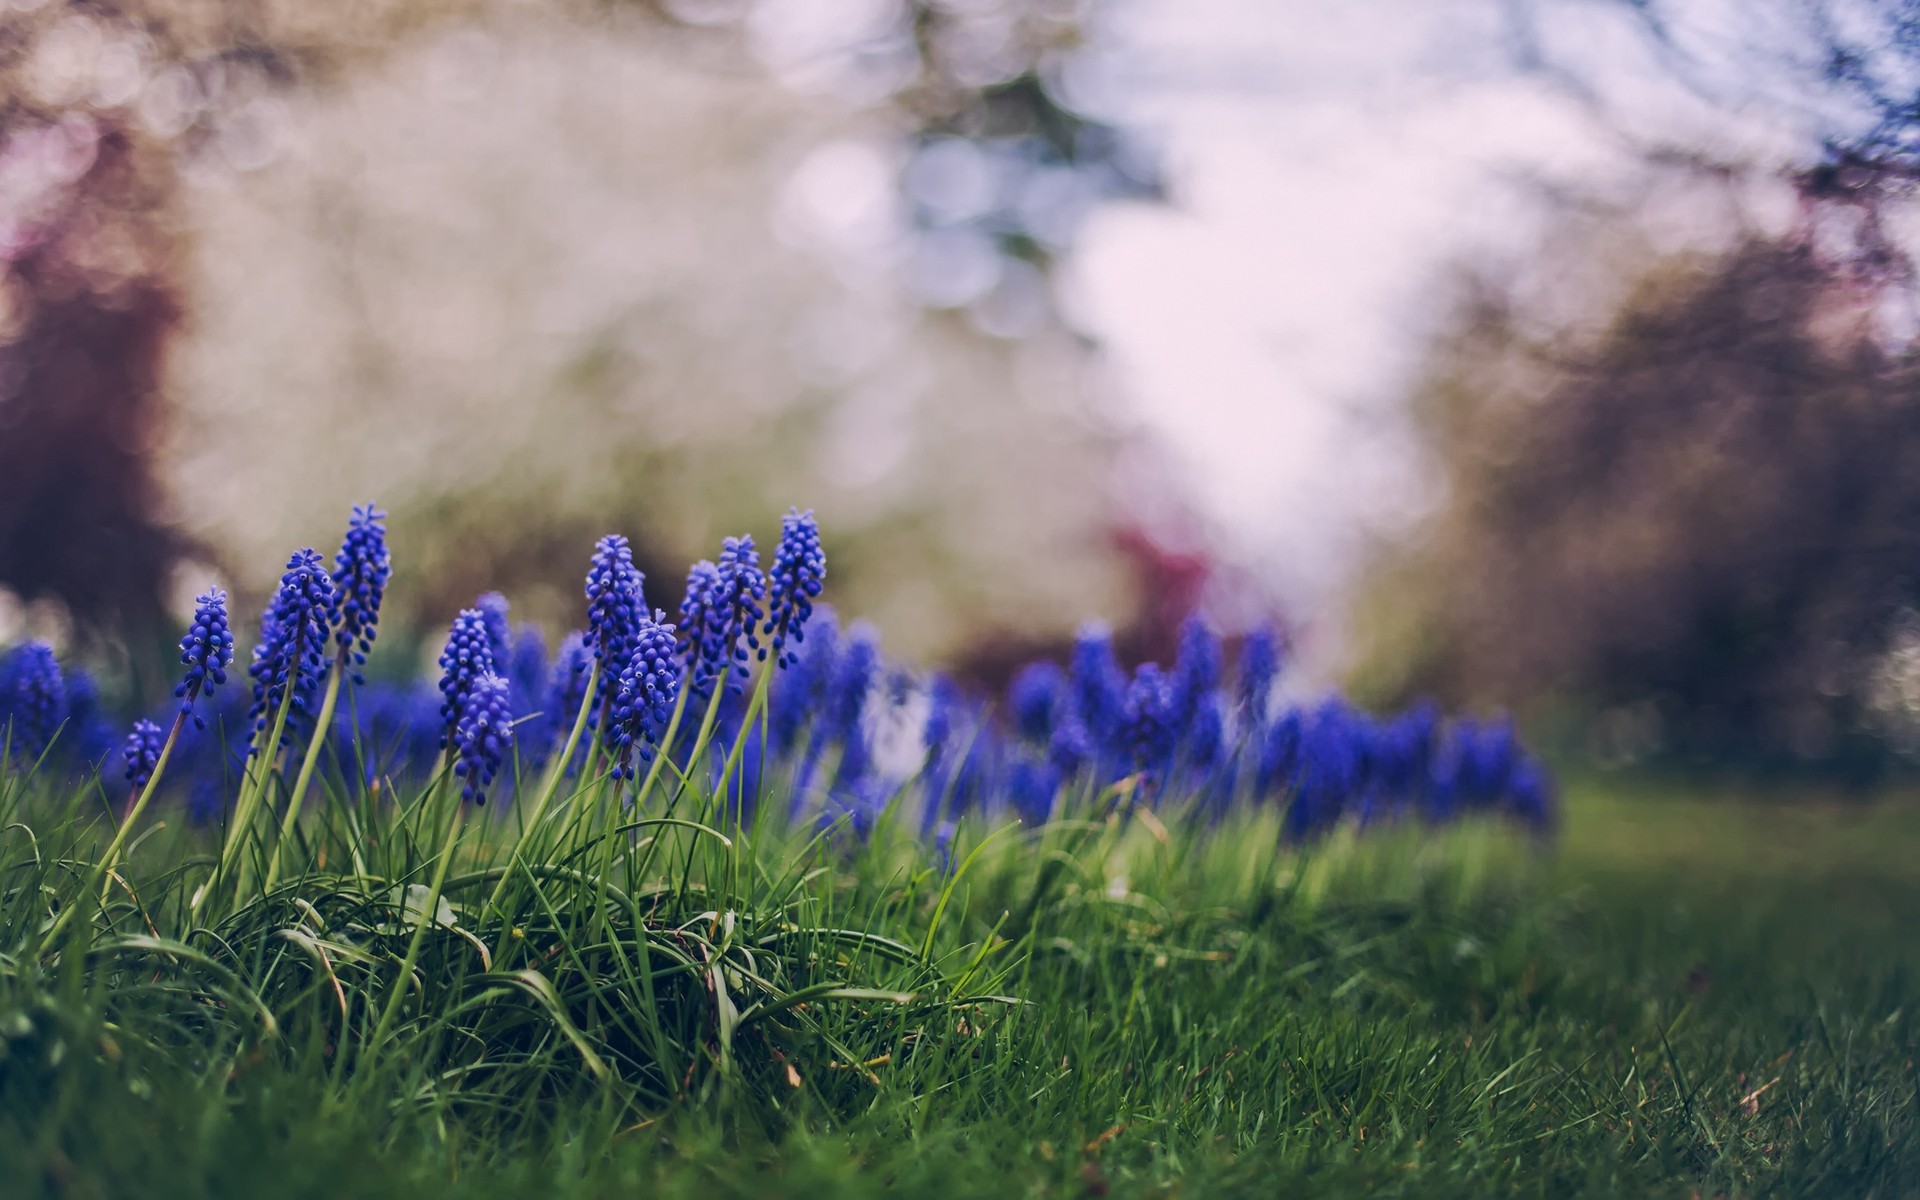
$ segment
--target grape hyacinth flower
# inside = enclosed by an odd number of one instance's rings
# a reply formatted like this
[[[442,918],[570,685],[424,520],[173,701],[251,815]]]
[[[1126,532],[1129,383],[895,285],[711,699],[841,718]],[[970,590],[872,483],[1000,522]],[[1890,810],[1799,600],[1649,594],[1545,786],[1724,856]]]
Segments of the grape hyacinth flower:
[[[1264,797],[1292,788],[1299,773],[1302,739],[1303,723],[1297,710],[1288,709],[1258,731],[1254,780],[1256,795]]]
[[[947,797],[949,779],[952,772],[957,728],[961,721],[961,697],[958,687],[949,676],[942,674],[935,677],[928,689],[928,712],[922,731],[922,745],[926,754],[922,773],[925,801],[922,819],[923,829],[934,821]]]
[[[674,626],[663,623],[664,613],[657,610],[652,618],[642,618],[635,634],[633,653],[619,678],[611,731],[616,749],[615,777],[634,775],[629,756],[633,752],[641,762],[650,762],[663,737],[679,693],[681,672]]]
[[[1173,691],[1157,664],[1147,663],[1139,667],[1126,692],[1121,736],[1136,770],[1158,774],[1171,756],[1178,731],[1172,722]]]
[[[119,740],[113,724],[106,715],[97,684],[90,672],[79,666],[66,671],[64,676],[67,717],[66,745],[77,763],[90,770],[101,768]]]
[[[478,804],[484,804],[486,790],[497,773],[511,744],[512,732],[512,715],[508,697],[508,683],[503,677],[487,672],[474,679],[461,711],[454,735],[455,762],[454,773],[463,780],[462,799]]]
[[[549,727],[551,731],[549,752],[558,753],[564,749],[575,719],[586,699],[586,686],[593,655],[586,632],[572,631],[563,638],[554,659],[545,687],[542,707],[550,716]]]
[[[379,611],[392,570],[386,539],[385,513],[370,503],[352,508],[348,529],[336,556],[331,578],[335,591],[334,636],[343,665],[350,665],[353,683],[365,685],[358,668],[364,665],[376,637]]]
[[[707,652],[707,632],[720,583],[717,565],[709,560],[699,560],[690,567],[679,611],[680,620],[677,627],[686,637],[684,649],[686,668],[685,672],[690,692],[697,695],[705,694],[718,668],[711,665],[711,655]]]
[[[1089,623],[1081,628],[1076,637],[1072,661],[1071,681],[1076,716],[1097,747],[1110,743],[1118,733],[1124,714],[1127,680],[1116,659],[1110,629],[1098,623]]]
[[[718,563],[697,562],[690,573],[681,614],[686,635],[690,686],[695,693],[703,694],[722,676],[746,677],[750,652],[759,649],[758,634],[762,603],[766,597],[766,580],[758,565],[758,556],[751,535],[725,538]]]
[[[1246,721],[1249,729],[1257,729],[1265,723],[1269,713],[1273,685],[1280,667],[1280,650],[1278,636],[1270,626],[1262,626],[1247,634],[1239,651],[1236,684],[1236,700],[1242,720]]]
[[[1035,825],[1044,823],[1051,815],[1054,797],[1059,787],[1059,774],[1052,764],[1024,757],[1014,763],[1008,776],[1007,793],[1010,803],[1023,822]]]
[[[500,592],[488,592],[477,599],[473,607],[480,613],[492,659],[504,677],[513,657],[513,643],[508,599]]]
[[[1190,616],[1182,623],[1175,663],[1169,679],[1171,714],[1177,730],[1185,730],[1194,719],[1197,707],[1203,697],[1214,691],[1219,684],[1222,665],[1222,651],[1218,637],[1199,616]]]
[[[809,628],[809,637],[802,647],[791,656],[794,660],[790,668],[775,675],[769,707],[769,730],[774,750],[782,754],[791,753],[797,748],[808,721],[820,713],[828,685],[836,669],[840,647],[839,628],[836,615],[830,606],[821,605]]]
[[[48,750],[67,716],[66,694],[59,664],[51,646],[37,641],[18,646],[0,666],[0,726],[10,723],[12,732],[0,727],[0,742],[9,739],[13,753],[24,760],[38,759]]]
[[[443,673],[438,685],[443,700],[440,708],[443,747],[457,738],[460,725],[473,701],[474,691],[481,679],[497,675],[483,616],[477,608],[461,610],[452,623],[448,639],[438,661]]]
[[[1048,746],[1048,761],[1063,779],[1070,779],[1093,759],[1094,749],[1091,737],[1075,715],[1068,713],[1056,724]]]
[[[267,729],[284,703],[288,711],[281,742],[285,745],[300,718],[306,716],[310,696],[327,665],[322,648],[328,643],[335,596],[332,581],[318,552],[306,547],[291,556],[279,587],[262,620],[262,640],[254,651],[249,673],[253,680],[253,703],[249,716],[256,733]]]
[[[593,702],[598,723],[610,718],[619,674],[631,655],[634,632],[645,611],[643,574],[634,566],[630,544],[624,536],[610,533],[597,541],[585,587],[588,627],[587,640],[599,669],[600,682]]]
[[[1015,729],[1022,737],[1043,746],[1050,740],[1055,722],[1068,704],[1069,686],[1066,674],[1057,664],[1045,659],[1025,665],[1013,676],[1008,689],[1008,705]]]
[[[157,724],[147,719],[140,719],[135,722],[125,740],[123,748],[125,776],[133,791],[138,792],[145,788],[157,768],[165,740],[163,732]]]
[[[846,649],[840,657],[826,695],[823,717],[826,735],[843,746],[837,780],[842,786],[865,776],[871,766],[871,750],[865,725],[867,703],[881,665],[877,633],[866,622],[857,622],[849,629]]]
[[[818,526],[811,509],[803,511],[791,508],[782,521],[782,533],[768,577],[769,601],[764,630],[770,641],[760,654],[763,658],[770,652],[779,668],[793,667],[796,653],[788,646],[789,639],[796,645],[804,641],[804,627],[824,586],[826,563]]]
[[[205,729],[205,722],[194,710],[195,699],[226,682],[226,670],[234,657],[234,642],[229,625],[226,593],[217,586],[198,597],[192,623],[180,642],[181,662],[187,669],[181,683],[175,688],[175,697],[180,700],[182,714],[192,714],[196,729]]]

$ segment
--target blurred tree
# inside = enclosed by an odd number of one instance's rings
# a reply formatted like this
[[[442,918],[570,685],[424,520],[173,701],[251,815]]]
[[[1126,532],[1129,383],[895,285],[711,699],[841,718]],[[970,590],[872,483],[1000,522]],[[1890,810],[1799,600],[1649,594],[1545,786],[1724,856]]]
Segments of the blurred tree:
[[[1874,336],[1872,295],[1799,242],[1747,239],[1727,255],[1668,262],[1646,274],[1598,329],[1584,336],[1531,320],[1513,290],[1481,278],[1436,353],[1418,404],[1448,489],[1439,517],[1388,571],[1378,595],[1373,685],[1403,695],[1429,691],[1452,699],[1563,700],[1614,711],[1643,745],[1718,756],[1830,759],[1877,732],[1874,686],[1908,609],[1920,604],[1920,358],[1883,349]]]
[[[579,4],[532,12],[479,0],[315,6],[131,1],[16,7],[0,15],[0,99],[6,148],[58,136],[123,155],[121,199],[93,166],[33,193],[0,188],[0,217],[27,229],[87,229],[88,245],[141,246],[141,254],[87,260],[81,291],[11,264],[0,378],[27,381],[0,413],[22,430],[4,449],[40,466],[85,460],[101,485],[79,506],[50,490],[0,487],[0,586],[61,599],[92,628],[152,621],[176,555],[198,544],[243,588],[261,589],[289,545],[326,538],[351,499],[387,500],[419,567],[414,620],[431,623],[482,585],[519,589],[531,612],[563,620],[573,605],[553,573],[609,522],[624,527],[659,565],[701,551],[721,530],[768,525],[787,500],[819,498],[836,536],[836,591],[910,629],[909,648],[936,651],[979,623],[1022,635],[1095,607],[1124,620],[1131,607],[1127,553],[1115,551],[1103,477],[1113,440],[1073,396],[1083,347],[1053,309],[1046,270],[1100,197],[1152,190],[1142,155],[1074,97],[1089,13],[1075,4]],[[889,277],[833,286],[866,265],[804,263],[809,220],[864,245]],[[49,353],[95,326],[85,351],[94,400],[52,390]],[[897,196],[847,223],[875,164]],[[504,111],[472,90],[487,73],[529,90]],[[784,186],[800,216],[769,230],[766,211]],[[78,239],[32,242],[79,263]],[[656,601],[670,604],[678,582],[656,580]],[[798,94],[763,81],[767,65]],[[1058,392],[1036,415],[1027,397]]]

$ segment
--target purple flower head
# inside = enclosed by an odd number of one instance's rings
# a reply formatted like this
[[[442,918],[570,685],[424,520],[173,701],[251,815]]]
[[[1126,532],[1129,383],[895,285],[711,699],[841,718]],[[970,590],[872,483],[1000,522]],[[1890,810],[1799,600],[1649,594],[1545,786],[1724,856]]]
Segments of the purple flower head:
[[[457,737],[460,724],[470,705],[479,679],[498,676],[483,616],[479,610],[470,608],[460,612],[452,623],[448,639],[438,661],[443,673],[438,686],[443,699],[440,710],[443,745]]]
[[[1045,745],[1049,740],[1055,723],[1066,710],[1069,700],[1069,683],[1065,672],[1052,661],[1040,660],[1026,665],[1015,674],[1008,688],[1008,704],[1014,726],[1021,736],[1037,744]]]
[[[1321,833],[1338,823],[1360,798],[1370,760],[1371,722],[1336,697],[1323,703],[1303,725],[1299,751],[1299,767],[1292,799],[1288,806],[1283,827],[1288,837],[1297,840]]]
[[[1048,748],[1048,762],[1063,779],[1071,778],[1091,761],[1094,749],[1090,735],[1074,714],[1068,712],[1055,726]]]
[[[477,804],[484,803],[486,790],[499,770],[512,741],[512,718],[507,680],[488,671],[474,679],[459,717],[453,743],[456,754],[454,773],[464,781],[462,797]]]
[[[536,703],[549,676],[549,663],[546,639],[540,628],[532,623],[523,623],[515,630],[510,655],[506,661],[509,665],[509,682],[516,696],[528,698],[529,704]]]
[[[336,557],[331,579],[335,590],[334,635],[340,654],[356,667],[363,665],[376,637],[379,611],[391,572],[390,557],[386,541],[385,513],[370,503],[352,508],[348,529]],[[364,683],[357,670],[353,674],[354,683]]]
[[[1543,766],[1528,754],[1521,752],[1510,770],[1505,798],[1505,810],[1527,828],[1539,833],[1551,832],[1558,820],[1558,805],[1552,778]]]
[[[769,575],[769,602],[764,631],[771,639],[761,655],[771,652],[778,666],[788,669],[796,659],[787,642],[803,643],[804,628],[823,589],[826,570],[826,562],[817,523],[811,510],[790,509],[782,521],[782,532]]]
[[[1272,688],[1280,667],[1280,645],[1277,633],[1271,626],[1263,625],[1247,634],[1240,648],[1236,682],[1236,701],[1243,720],[1256,729],[1265,722],[1270,708]]]
[[[1262,798],[1293,787],[1299,772],[1303,723],[1297,710],[1289,709],[1257,731],[1255,789]]]
[[[593,656],[586,632],[574,631],[564,637],[555,656],[543,695],[542,708],[548,714],[554,752],[562,749],[580,709],[586,699],[586,682]]]
[[[1075,714],[1096,745],[1110,742],[1118,733],[1123,718],[1128,681],[1116,658],[1110,630],[1104,625],[1091,623],[1082,627],[1076,637],[1072,660],[1071,681]]]
[[[620,671],[631,655],[632,641],[639,620],[645,616],[644,577],[633,564],[631,547],[625,537],[612,534],[602,537],[596,545],[584,589],[587,601],[588,643],[599,666],[600,682],[594,703],[598,716],[609,717]]]
[[[681,608],[682,625],[688,639],[689,674],[694,692],[703,693],[723,675],[747,676],[746,664],[757,647],[762,602],[767,596],[766,580],[758,565],[758,556],[751,536],[725,538],[718,563],[697,562],[689,576],[687,592]]]
[[[18,646],[0,664],[0,744],[10,743],[13,754],[24,760],[37,760],[47,751],[67,717],[67,698],[60,667],[51,646],[37,641]]]
[[[959,720],[962,698],[958,687],[950,677],[939,673],[933,679],[928,689],[928,712],[922,732],[922,743],[931,757],[936,759],[944,753],[952,738]]]
[[[1121,737],[1137,770],[1156,772],[1163,768],[1173,751],[1177,732],[1172,722],[1173,691],[1157,664],[1145,663],[1139,667],[1126,692]]]
[[[1023,822],[1036,825],[1045,823],[1051,815],[1055,795],[1059,786],[1060,776],[1056,767],[1049,763],[1022,756],[1013,765],[1008,775],[1007,793],[1010,803]]]
[[[806,724],[820,713],[838,661],[840,640],[837,619],[831,607],[822,605],[809,630],[810,636],[793,657],[792,666],[777,675],[773,683],[768,715],[772,746],[780,754],[790,753],[797,747]]]
[[[226,592],[215,586],[197,598],[197,607],[189,629],[180,641],[181,663],[187,668],[181,683],[175,688],[175,697],[181,701],[181,712],[192,713],[195,699],[226,682],[226,670],[234,657],[234,640],[230,632]],[[196,728],[205,729],[204,721],[195,713],[194,718]]]
[[[74,667],[66,671],[64,678],[67,718],[66,745],[78,763],[89,769],[99,769],[119,740],[114,724],[105,714],[97,683],[88,671],[80,667]]]
[[[308,547],[292,555],[279,587],[262,618],[261,643],[254,649],[249,674],[253,681],[253,702],[249,715],[256,733],[269,727],[284,702],[288,713],[281,744],[286,746],[307,715],[312,694],[327,665],[325,650],[330,638],[335,595],[334,586],[320,555]]]
[[[616,773],[632,774],[629,752],[636,754],[640,762],[650,761],[660,744],[678,698],[682,673],[678,656],[674,626],[662,622],[665,614],[657,611],[652,618],[642,618],[635,637],[633,653],[620,675],[611,731],[618,750]]]
[[[480,613],[492,660],[504,675],[513,660],[513,639],[510,620],[509,601],[500,592],[489,592],[479,597],[473,607]]]
[[[1191,616],[1182,623],[1177,655],[1170,679],[1172,718],[1177,728],[1183,730],[1193,721],[1201,698],[1219,687],[1222,668],[1222,651],[1219,638],[1199,616]]]
[[[849,630],[845,647],[839,657],[825,697],[822,718],[826,735],[843,746],[843,754],[838,777],[842,783],[864,776],[872,764],[865,719],[868,701],[881,667],[878,636],[873,626],[857,621]]]
[[[164,733],[157,724],[147,719],[140,719],[135,721],[123,744],[124,776],[135,791],[145,788],[157,768],[164,744]]]
[[[1204,779],[1225,764],[1227,756],[1224,702],[1218,689],[1201,694],[1194,706],[1189,721],[1181,736],[1185,761]]]
[[[679,611],[680,620],[677,627],[685,637],[686,676],[694,693],[704,693],[719,668],[711,664],[712,655],[707,651],[707,631],[720,586],[718,567],[710,560],[699,560],[690,567]]]

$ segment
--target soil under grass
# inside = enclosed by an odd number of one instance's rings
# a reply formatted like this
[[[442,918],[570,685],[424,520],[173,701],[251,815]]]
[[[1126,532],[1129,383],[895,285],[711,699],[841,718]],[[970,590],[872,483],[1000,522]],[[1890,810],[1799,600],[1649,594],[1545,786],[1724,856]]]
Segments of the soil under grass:
[[[274,1037],[241,1037],[239,982],[279,996],[251,977],[237,982],[217,1001],[150,964],[104,973],[105,942],[26,961],[33,929],[16,920],[0,949],[0,1191],[10,1196],[1920,1196],[1920,809],[1903,800],[1878,805],[1756,805],[1644,793],[1644,788],[1573,788],[1558,841],[1548,849],[1498,829],[1344,837],[1270,871],[1253,842],[1271,830],[1237,827],[1205,838],[1141,824],[990,844],[950,893],[936,869],[880,854],[821,851],[833,868],[800,885],[824,923],[927,951],[920,961],[834,958],[817,939],[777,968],[797,988],[854,983],[872,991],[747,1022],[722,1068],[697,995],[649,1000],[674,1069],[623,1084],[582,1069],[552,1031],[472,1013],[511,1002],[472,993],[404,1016],[390,1057],[349,1058],[327,1006],[358,1013],[347,963],[341,988],[316,966],[281,1004]],[[613,928],[528,962],[609,961],[646,942]],[[188,850],[151,843],[135,852],[154,890]],[[525,1086],[466,1087],[494,1063],[540,1064]],[[314,929],[350,922],[316,891]],[[138,1028],[109,989],[143,989]],[[461,1039],[486,1043],[450,1082]],[[593,1047],[621,1045],[617,1032],[581,1030]]]

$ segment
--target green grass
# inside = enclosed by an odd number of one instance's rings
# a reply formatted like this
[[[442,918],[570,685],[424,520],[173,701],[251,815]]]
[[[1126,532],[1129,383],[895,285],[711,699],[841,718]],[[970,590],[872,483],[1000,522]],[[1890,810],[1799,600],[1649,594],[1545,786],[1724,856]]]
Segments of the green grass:
[[[107,906],[93,904],[97,797],[48,796],[16,777],[0,788],[10,824],[0,835],[0,1158],[8,1195],[370,1197],[913,1195],[1920,1196],[1920,810],[1912,804],[1761,806],[1611,785],[1574,787],[1559,841],[1547,848],[1490,828],[1345,836],[1303,855],[1275,854],[1271,824],[1243,820],[1201,837],[1189,824],[1086,822],[960,839],[960,876],[943,875],[901,832],[881,829],[870,848],[759,829],[721,841],[690,827],[654,826],[609,837],[591,794],[561,801],[496,906],[486,905],[515,826],[469,819],[449,876],[447,926],[396,886],[430,880],[446,809],[330,795],[290,847],[286,885],[190,904],[212,867],[210,840],[168,827],[136,846]],[[409,984],[398,968],[420,933]]]

